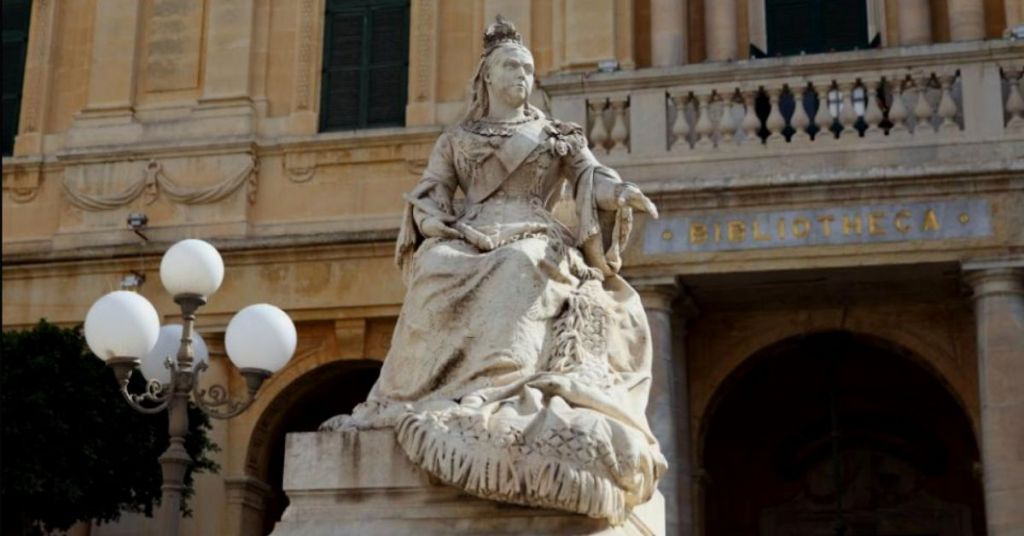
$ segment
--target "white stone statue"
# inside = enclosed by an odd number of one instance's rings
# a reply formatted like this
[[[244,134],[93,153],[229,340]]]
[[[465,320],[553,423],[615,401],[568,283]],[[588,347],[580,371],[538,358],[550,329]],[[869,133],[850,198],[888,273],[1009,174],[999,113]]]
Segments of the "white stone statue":
[[[463,121],[440,135],[419,184],[409,193],[397,245],[397,258],[408,290],[381,374],[367,400],[350,415],[336,416],[323,424],[321,430],[395,428],[397,440],[414,464],[446,483],[486,499],[575,512],[621,524],[632,508],[650,499],[667,464],[644,416],[651,382],[651,341],[645,313],[637,294],[617,273],[635,209],[657,217],[656,208],[640,190],[594,159],[580,125],[552,120],[526,102],[534,83],[534,60],[513,26],[499,17],[484,34],[485,49],[473,82],[470,107]],[[576,220],[570,229],[551,214],[567,180],[574,199]]]

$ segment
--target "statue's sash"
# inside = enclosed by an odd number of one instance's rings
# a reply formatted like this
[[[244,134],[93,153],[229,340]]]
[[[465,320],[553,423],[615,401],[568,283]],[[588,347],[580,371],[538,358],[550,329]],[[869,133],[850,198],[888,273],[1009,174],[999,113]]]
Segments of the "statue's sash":
[[[479,203],[486,199],[498,189],[512,173],[518,169],[526,159],[541,142],[543,137],[543,127],[547,122],[541,118],[525,124],[518,128],[514,134],[503,142],[483,164],[480,175],[476,179],[467,192],[467,198],[472,203]]]

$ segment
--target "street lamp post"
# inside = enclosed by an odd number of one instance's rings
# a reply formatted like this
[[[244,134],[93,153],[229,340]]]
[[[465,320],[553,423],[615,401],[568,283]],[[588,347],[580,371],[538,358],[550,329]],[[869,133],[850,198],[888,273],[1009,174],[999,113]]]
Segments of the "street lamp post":
[[[188,425],[187,407],[190,396],[201,410],[211,417],[225,419],[238,415],[250,406],[263,382],[288,362],[295,350],[298,335],[291,319],[279,308],[266,304],[251,305],[238,312],[229,323],[225,335],[225,346],[229,357],[245,379],[247,393],[243,400],[232,399],[226,387],[218,384],[205,389],[199,387],[199,376],[207,367],[206,346],[194,331],[196,312],[220,286],[224,272],[223,260],[213,246],[201,240],[189,239],[174,244],[165,254],[160,265],[161,280],[181,309],[183,324],[160,327],[158,315],[150,302],[140,295],[129,291],[114,291],[97,300],[86,315],[85,332],[89,348],[113,370],[122,394],[131,407],[143,413],[154,414],[166,409],[168,413],[170,445],[159,459],[163,476],[160,525],[165,535],[177,536],[185,472],[192,460],[184,446]],[[148,381],[145,391],[137,394],[127,390],[131,372],[140,366]],[[175,357],[170,356],[174,343],[168,338],[177,336],[180,329],[180,339]]]

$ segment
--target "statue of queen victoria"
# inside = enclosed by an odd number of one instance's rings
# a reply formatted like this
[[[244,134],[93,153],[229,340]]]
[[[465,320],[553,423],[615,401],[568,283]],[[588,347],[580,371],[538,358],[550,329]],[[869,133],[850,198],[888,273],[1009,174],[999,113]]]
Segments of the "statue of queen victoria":
[[[470,107],[464,119],[439,137],[419,184],[409,193],[395,252],[408,290],[387,358],[367,401],[348,414],[325,421],[321,430],[395,428],[397,440],[412,462],[443,482],[490,500],[576,512],[620,524],[633,507],[650,499],[667,464],[644,416],[651,380],[651,342],[645,312],[635,291],[617,273],[635,209],[657,217],[656,208],[640,190],[594,159],[581,126],[549,118],[526,102],[533,86],[534,62],[513,25],[499,17],[484,33],[484,52],[473,81]],[[567,180],[575,206],[575,220],[570,228],[551,214]]]

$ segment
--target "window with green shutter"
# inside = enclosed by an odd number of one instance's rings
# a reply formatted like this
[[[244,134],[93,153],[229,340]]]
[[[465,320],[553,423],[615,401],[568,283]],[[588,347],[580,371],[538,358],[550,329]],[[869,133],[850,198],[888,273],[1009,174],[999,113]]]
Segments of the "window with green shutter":
[[[320,122],[321,131],[340,130],[387,126],[402,126],[404,122],[407,99],[409,12],[409,0],[327,0]]]
[[[870,48],[875,46],[868,36],[867,13],[867,2],[863,0],[766,0],[765,9],[769,56],[782,56]]]
[[[22,92],[31,8],[31,0],[2,0],[2,40],[3,44],[2,91],[2,138],[2,155],[12,155],[14,138],[17,133]]]

